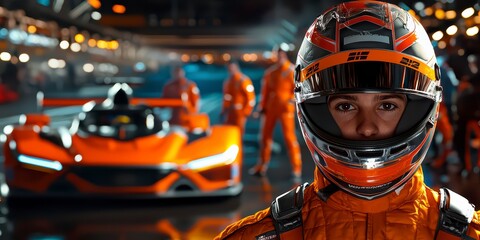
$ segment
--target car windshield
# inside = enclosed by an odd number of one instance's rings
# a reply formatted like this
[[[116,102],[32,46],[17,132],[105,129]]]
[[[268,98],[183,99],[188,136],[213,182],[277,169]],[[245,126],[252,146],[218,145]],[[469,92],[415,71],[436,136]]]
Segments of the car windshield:
[[[129,108],[105,109],[93,109],[80,115],[79,120],[79,128],[83,131],[98,136],[116,138],[122,140],[127,140],[148,135],[155,134],[162,130],[162,120],[158,115],[154,113],[153,109],[145,107],[127,107]]]

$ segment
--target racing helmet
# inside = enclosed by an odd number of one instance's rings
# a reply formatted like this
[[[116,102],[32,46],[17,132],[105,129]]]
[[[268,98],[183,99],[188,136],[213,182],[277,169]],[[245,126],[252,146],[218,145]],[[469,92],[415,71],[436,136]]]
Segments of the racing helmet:
[[[115,107],[128,107],[130,103],[130,99],[131,99],[133,92],[132,88],[127,84],[125,83],[117,83],[114,85],[109,89],[107,94],[108,96],[106,100],[103,104],[104,106]]]
[[[297,113],[304,138],[319,171],[327,180],[336,185],[343,191],[362,199],[371,200],[385,195],[399,188],[411,178],[420,166],[426,154],[434,133],[441,97],[440,74],[433,48],[426,32],[419,22],[407,12],[396,5],[377,1],[354,1],[335,5],[316,18],[307,31],[298,52],[295,73],[295,96],[297,107]],[[357,93],[388,93],[405,95],[406,105],[392,136],[380,139],[355,140],[344,137],[327,106],[329,97],[341,94],[354,94]]]

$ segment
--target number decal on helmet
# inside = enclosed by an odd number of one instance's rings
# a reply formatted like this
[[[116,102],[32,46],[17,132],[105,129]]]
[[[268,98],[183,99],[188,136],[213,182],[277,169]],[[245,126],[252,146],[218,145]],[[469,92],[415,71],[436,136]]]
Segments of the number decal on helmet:
[[[347,61],[364,60],[366,60],[368,56],[369,52],[370,51],[364,51],[360,52],[353,52],[348,55],[348,57]]]
[[[400,64],[402,64],[409,67],[414,67],[412,68],[418,69],[420,65],[421,64],[417,61],[412,60],[405,57],[403,57],[400,62]]]

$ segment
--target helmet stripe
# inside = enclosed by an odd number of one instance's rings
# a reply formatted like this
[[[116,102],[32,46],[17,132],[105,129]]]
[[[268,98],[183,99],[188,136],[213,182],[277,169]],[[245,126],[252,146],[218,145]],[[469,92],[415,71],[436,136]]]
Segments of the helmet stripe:
[[[415,32],[411,32],[408,34],[403,36],[396,40],[395,41],[395,50],[402,52],[406,49],[411,46],[415,43],[417,39],[417,34],[416,36]]]
[[[363,15],[349,20],[344,23],[345,24],[340,24],[340,28],[347,28],[355,24],[362,22],[369,22],[377,25],[381,27],[385,27],[389,29],[390,29],[390,26],[384,21],[383,20],[373,16],[365,15]]]
[[[317,60],[301,70],[300,82],[302,82],[318,72],[333,66],[349,62],[370,61],[379,61],[402,65],[417,71],[425,75],[434,82],[436,79],[435,70],[429,66],[423,61],[410,55],[403,54],[395,51],[378,49],[364,49],[360,50],[354,50],[339,52]]]

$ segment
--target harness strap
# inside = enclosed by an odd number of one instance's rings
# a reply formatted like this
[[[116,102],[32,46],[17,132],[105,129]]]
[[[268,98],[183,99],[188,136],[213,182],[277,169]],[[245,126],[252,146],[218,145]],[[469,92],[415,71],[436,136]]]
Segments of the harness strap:
[[[271,207],[271,215],[275,229],[275,231],[279,239],[283,240],[290,239],[303,239],[302,211],[304,191],[308,184],[309,183],[305,183],[279,196],[272,202]]]
[[[460,195],[454,192],[447,188],[440,188],[440,201],[439,206],[440,214],[435,235],[435,239],[450,240],[469,240],[474,238],[467,235],[468,227],[473,218],[474,213],[475,209],[474,205],[470,203],[467,199]]]
[[[327,201],[329,197],[341,189],[336,185],[334,184],[330,184],[324,188],[319,190],[317,193],[321,200],[325,202]]]

